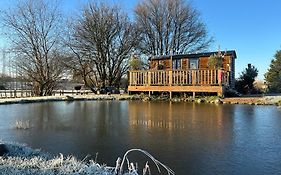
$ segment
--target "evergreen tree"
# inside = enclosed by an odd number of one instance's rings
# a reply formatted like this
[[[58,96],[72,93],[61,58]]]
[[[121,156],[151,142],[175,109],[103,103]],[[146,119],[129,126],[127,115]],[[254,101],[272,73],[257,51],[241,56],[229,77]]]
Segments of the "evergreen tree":
[[[238,79],[237,81],[236,79],[236,90],[241,93],[245,94],[253,92],[254,88],[254,86],[253,84],[258,74],[258,71],[256,67],[251,65],[252,64],[248,64],[248,67],[243,71]]]
[[[271,62],[270,67],[265,75],[265,79],[268,86],[269,93],[270,92],[276,92],[280,93],[281,91],[281,50],[278,50],[274,56],[274,58]]]

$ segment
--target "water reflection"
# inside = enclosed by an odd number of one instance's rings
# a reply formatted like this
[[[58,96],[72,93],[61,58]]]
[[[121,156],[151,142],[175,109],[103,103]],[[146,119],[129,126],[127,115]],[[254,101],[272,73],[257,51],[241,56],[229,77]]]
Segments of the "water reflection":
[[[0,106],[0,139],[21,142],[54,153],[73,154],[83,159],[87,154],[94,155],[99,152],[98,162],[114,165],[116,158],[131,148],[141,148],[147,150],[175,170],[177,174],[274,174],[281,171],[281,134],[281,112],[274,107],[262,106],[224,105],[162,102],[112,101],[81,101],[68,103],[63,102],[24,104]],[[17,120],[29,120],[34,127],[24,131],[11,129],[11,125]]]
[[[139,126],[143,126],[149,129],[155,128],[159,128],[171,130],[176,129],[184,129],[185,127],[185,121],[175,120],[173,120],[173,114],[172,103],[166,103],[158,104],[149,102],[145,104],[146,103],[141,103],[129,102],[129,109],[128,107],[129,115],[129,123],[131,127]],[[161,110],[157,109],[161,107]]]
[[[179,132],[179,130],[186,131],[192,129],[195,131],[200,129],[200,133],[202,130],[209,130],[205,133],[211,135],[208,137],[212,137],[215,135],[220,136],[224,135],[224,127],[227,127],[227,129],[231,129],[234,126],[230,125],[233,119],[232,116],[235,110],[235,106],[231,106],[213,105],[212,106],[208,105],[201,104],[201,105],[196,104],[184,103],[178,103],[166,102],[168,103],[152,102],[145,103],[139,102],[129,102],[128,112],[130,117],[129,118],[129,123],[132,128],[143,127],[147,129],[165,129],[166,132]]]

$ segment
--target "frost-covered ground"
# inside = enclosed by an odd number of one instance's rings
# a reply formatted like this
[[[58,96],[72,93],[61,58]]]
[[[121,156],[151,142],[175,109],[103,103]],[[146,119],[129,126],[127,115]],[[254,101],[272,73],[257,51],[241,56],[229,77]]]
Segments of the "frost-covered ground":
[[[124,94],[122,95],[118,94],[106,95],[99,95],[92,94],[88,95],[71,95],[55,96],[51,96],[33,97],[13,98],[1,98],[0,100],[0,104],[7,104],[24,103],[43,102],[61,101],[65,101],[84,100],[136,100],[136,98],[137,97]]]
[[[281,95],[279,94],[275,94],[277,95],[266,96],[264,97],[265,101],[269,104],[275,104],[281,101]]]
[[[78,160],[74,157],[64,157],[61,153],[58,157],[53,157],[49,154],[43,152],[38,149],[33,149],[25,145],[16,143],[6,143],[0,140],[0,145],[4,146],[7,152],[2,156],[0,156],[0,175],[62,175],[138,175],[137,169],[134,167],[138,167],[132,163],[127,159],[127,155],[131,152],[135,151],[140,152],[144,154],[150,159],[154,162],[159,171],[161,166],[167,171],[167,175],[168,174],[174,175],[174,172],[168,167],[164,165],[149,154],[145,151],[138,149],[133,149],[126,152],[122,159],[118,158],[116,162],[116,166],[112,167],[101,165],[91,160],[86,162],[84,161]],[[142,175],[151,174],[149,166],[147,164],[142,171]],[[3,147],[0,150],[0,155],[3,150]]]
[[[0,175],[32,175],[36,174],[45,175],[85,175],[89,174],[94,175],[92,174],[101,175],[114,175],[118,173],[114,167],[110,167],[104,166],[98,164],[93,161],[85,162],[78,160],[73,157],[65,157],[62,155],[55,157],[51,157],[51,155],[44,153],[39,150],[29,148],[25,145],[13,143],[4,143],[8,151],[8,153],[3,156],[0,156]],[[136,172],[129,173],[124,174],[131,175],[136,175]]]

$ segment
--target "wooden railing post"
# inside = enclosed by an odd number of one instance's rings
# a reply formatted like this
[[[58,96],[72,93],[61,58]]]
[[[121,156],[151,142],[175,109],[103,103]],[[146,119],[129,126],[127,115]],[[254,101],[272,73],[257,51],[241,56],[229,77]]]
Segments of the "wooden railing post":
[[[150,86],[151,84],[151,72],[149,70],[148,74],[147,79],[148,77],[147,82],[147,86]]]
[[[217,77],[218,75],[218,82],[219,86],[222,86],[223,84],[223,71],[224,70],[220,69],[218,71]]]
[[[194,70],[192,70],[192,85],[195,85],[196,83],[196,71]]]
[[[169,86],[172,86],[173,82],[173,71],[171,70],[169,70]]]

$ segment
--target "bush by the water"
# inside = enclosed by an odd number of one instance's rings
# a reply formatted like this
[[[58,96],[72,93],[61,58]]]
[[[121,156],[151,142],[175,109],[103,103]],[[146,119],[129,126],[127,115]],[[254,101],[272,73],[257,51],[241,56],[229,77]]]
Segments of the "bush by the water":
[[[256,67],[251,65],[252,64],[248,64],[248,67],[244,70],[236,81],[235,85],[235,89],[240,93],[245,94],[254,93],[256,91],[253,84],[258,74],[258,71]]]

